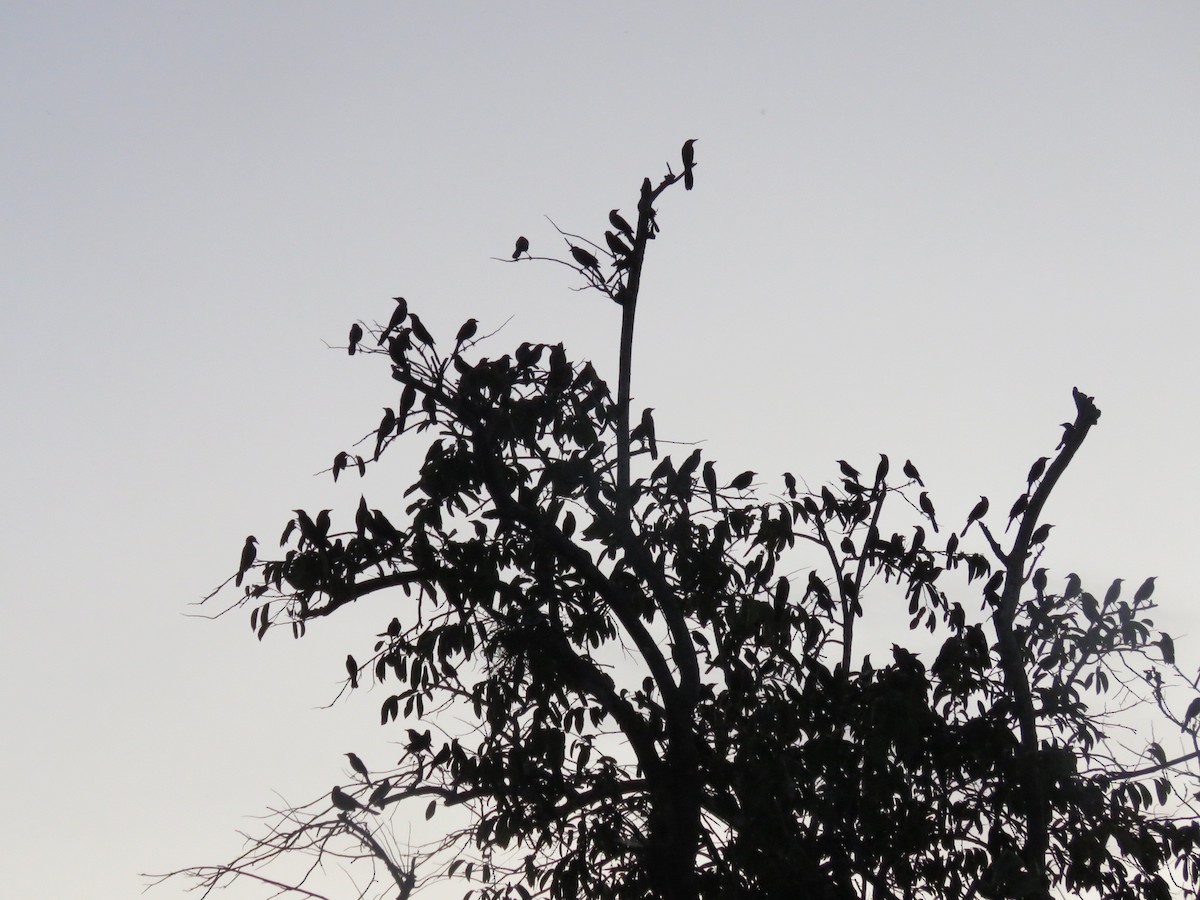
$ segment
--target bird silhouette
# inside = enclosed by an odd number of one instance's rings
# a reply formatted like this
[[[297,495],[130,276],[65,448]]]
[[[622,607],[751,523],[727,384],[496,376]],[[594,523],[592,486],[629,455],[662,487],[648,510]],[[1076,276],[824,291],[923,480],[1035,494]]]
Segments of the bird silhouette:
[[[523,252],[528,254],[529,250],[529,242],[527,238],[523,236],[519,236],[516,242],[514,251],[512,255],[512,260],[517,260]]]
[[[363,331],[362,327],[358,322],[354,322],[349,330],[348,343],[348,354],[352,356],[355,354],[358,348],[358,344],[361,340],[363,336]]]
[[[339,786],[334,786],[331,792],[330,798],[333,805],[342,812],[350,812],[364,810],[376,815],[375,811],[363,806],[358,800],[346,793]]]
[[[795,476],[790,472],[785,472],[784,475],[785,486],[791,499],[795,499],[797,496],[797,482]]]
[[[461,326],[456,336],[456,341],[455,354],[461,346],[476,335],[478,327],[478,320],[474,318],[470,318]]]
[[[903,472],[905,476],[915,481],[923,488],[925,485],[917,469],[911,460],[906,460],[903,468]]]
[[[1028,493],[1020,495],[1010,509],[1008,520],[1005,531],[1008,531],[1015,520],[1025,512],[1028,507],[1029,499]]]
[[[643,410],[640,424],[630,431],[630,440],[643,440],[648,446],[652,460],[656,460],[658,456],[654,422],[652,416],[653,408],[647,408]]]
[[[622,240],[611,231],[605,231],[605,240],[613,256],[617,258],[629,257],[632,253],[632,249],[624,244]]]
[[[717,493],[717,480],[714,463],[711,461],[706,461],[702,469],[702,473],[703,481],[709,495],[712,511],[718,512]]]
[[[347,655],[345,663],[345,667],[349,677],[352,688],[358,688],[358,667],[356,661],[352,655]]]
[[[397,303],[387,326],[381,334],[378,340],[378,345],[382,346],[393,331],[400,327],[403,323],[407,316],[407,303],[404,297],[396,297],[392,299]]]
[[[420,341],[427,346],[432,346],[434,343],[432,336],[415,313],[409,316],[413,335]]]
[[[1043,524],[1034,531],[1030,539],[1030,546],[1044,543],[1047,539],[1051,530],[1054,526],[1051,524]]]
[[[367,783],[371,783],[369,772],[367,768],[360,758],[354,752],[348,752],[344,754],[348,757],[349,764],[352,770],[362,777]]]
[[[731,481],[730,486],[733,490],[743,491],[749,488],[752,483],[754,478],[757,473],[753,471],[748,470],[741,473]]]
[[[920,508],[928,517],[931,523],[934,532],[938,533],[938,526],[936,520],[934,507],[926,492],[921,492],[919,496],[919,504]]]
[[[845,477],[852,481],[857,482],[860,476],[860,472],[844,460],[840,459],[836,462],[838,462],[840,470]]]
[[[700,463],[702,452],[700,448],[696,448],[682,464],[678,467],[678,473],[681,478],[686,478],[691,476],[697,469]]]
[[[1041,457],[1033,463],[1027,477],[1027,485],[1031,488],[1034,483],[1041,477],[1045,470],[1046,466],[1049,461],[1049,457]]]
[[[609,214],[609,221],[618,232],[626,237],[629,242],[633,243],[635,238],[633,230],[629,223],[622,217],[617,209],[612,209]]]
[[[688,139],[683,145],[682,150],[683,176],[685,188],[688,191],[692,190],[694,183],[693,169],[695,164],[694,159],[694,144],[697,139]]]
[[[238,572],[235,581],[236,587],[241,585],[245,574],[252,566],[256,558],[256,546],[257,540],[252,534],[246,538],[241,554]]]
[[[982,518],[987,513],[989,506],[987,498],[981,495],[980,500],[971,511],[968,517],[966,524],[959,535],[964,535],[972,523]]]
[[[396,424],[396,417],[394,411],[389,407],[384,409],[384,413],[377,430],[377,436],[374,454],[374,460],[378,461],[380,455],[387,437],[390,436]]]
[[[597,276],[600,276],[599,262],[595,256],[586,250],[572,245],[570,248],[571,255],[580,267],[584,269],[589,269],[594,270]]]

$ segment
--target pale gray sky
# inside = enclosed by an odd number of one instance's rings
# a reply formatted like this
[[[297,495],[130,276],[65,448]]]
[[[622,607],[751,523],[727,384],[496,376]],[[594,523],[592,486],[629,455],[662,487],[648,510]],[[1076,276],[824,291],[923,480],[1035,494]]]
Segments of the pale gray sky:
[[[632,208],[643,175],[659,176],[686,138],[698,138],[696,190],[666,197],[639,310],[634,392],[669,438],[704,440],[725,468],[832,478],[837,456],[872,465],[878,451],[918,461],[945,521],[961,521],[980,492],[1005,508],[1022,488],[1029,462],[1054,448],[1076,384],[1096,397],[1104,417],[1047,512],[1057,527],[1048,560],[1058,576],[1073,568],[1093,582],[1158,575],[1163,621],[1184,634],[1197,632],[1197,327],[1200,322],[1200,6],[1190,3],[312,3],[6,3],[0,9],[0,164],[4,508],[0,660],[5,788],[4,893],[14,897],[135,897],[139,873],[226,858],[277,792],[305,801],[339,779],[344,751],[391,760],[373,694],[327,712],[346,654],[391,618],[384,604],[316,627],[304,641],[253,640],[244,616],[206,624],[184,614],[233,568],[246,533],[272,545],[293,506],[354,508],[361,485],[311,477],[372,426],[397,393],[381,368],[332,350],[355,318],[386,318],[395,293],[444,335],[472,315],[488,330],[511,317],[493,356],[525,339],[560,340],[615,379],[616,308],[580,293],[562,267],[497,264],[522,232],[543,252],[559,246],[544,216],[599,238],[609,207]],[[398,458],[364,485],[381,502],[411,474]],[[1197,641],[1183,641],[1181,659],[1200,660]],[[150,894],[182,897],[182,883]]]

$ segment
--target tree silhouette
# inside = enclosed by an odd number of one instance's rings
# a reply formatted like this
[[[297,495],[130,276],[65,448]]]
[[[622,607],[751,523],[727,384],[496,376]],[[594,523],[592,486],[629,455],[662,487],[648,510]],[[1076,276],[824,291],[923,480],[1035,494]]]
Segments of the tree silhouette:
[[[618,396],[590,363],[572,364],[563,345],[524,344],[492,359],[473,319],[441,346],[400,297],[385,326],[362,321],[355,348],[400,384],[400,402],[350,450],[336,454],[331,472],[366,475],[396,441],[425,439],[429,446],[401,506],[384,513],[363,496],[352,518],[297,511],[284,530],[277,558],[248,540],[237,570],[209,599],[246,582],[222,610],[247,609],[256,636],[287,626],[294,635],[351,603],[373,604],[380,630],[346,659],[346,688],[382,686],[381,723],[404,748],[398,764],[350,755],[355,775],[308,805],[290,809],[237,860],[183,871],[209,891],[242,877],[307,897],[311,872],[327,857],[376,864],[378,896],[406,896],[438,880],[456,880],[478,897],[627,898],[1018,898],[1085,893],[1117,898],[1167,898],[1177,888],[1194,894],[1200,873],[1194,803],[1200,698],[1176,664],[1171,637],[1152,630],[1153,578],[1131,595],[1118,580],[1100,596],[1041,568],[1047,500],[1101,415],[1092,398],[1075,389],[1073,415],[1055,452],[1039,459],[1005,522],[1016,536],[993,529],[984,497],[965,520],[978,528],[937,540],[933,503],[911,460],[895,476],[885,454],[865,467],[840,460],[837,479],[811,489],[790,473],[723,472],[698,449],[677,464],[659,452],[648,410],[630,431],[633,327],[641,276],[661,197],[696,165],[689,140],[682,172],[641,184],[635,227],[611,212],[607,248],[565,232],[565,264],[619,307],[622,319]],[[444,824],[436,837],[400,852],[388,841],[384,814],[399,811]],[[869,624],[899,606],[908,611],[911,641],[870,657]],[[311,863],[290,883],[267,873],[306,853]],[[509,262],[537,261],[524,237]]]

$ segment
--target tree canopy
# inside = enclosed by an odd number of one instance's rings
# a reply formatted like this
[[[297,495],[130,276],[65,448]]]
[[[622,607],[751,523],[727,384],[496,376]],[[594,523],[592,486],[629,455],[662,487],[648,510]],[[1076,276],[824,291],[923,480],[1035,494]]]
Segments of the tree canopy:
[[[379,626],[345,657],[346,687],[384,686],[379,720],[403,753],[348,755],[354,776],[314,803],[288,811],[235,861],[186,871],[209,891],[242,877],[300,896],[319,896],[306,873],[288,883],[265,874],[288,857],[350,856],[381,873],[372,890],[405,896],[447,879],[477,897],[624,898],[1018,898],[1076,894],[1133,899],[1197,892],[1200,834],[1194,815],[1200,706],[1193,681],[1176,666],[1172,637],[1153,628],[1154,580],[1089,587],[1074,575],[1053,578],[1040,562],[1050,536],[1045,504],[1101,416],[1094,399],[1076,388],[1069,422],[1004,505],[981,500],[965,518],[939,512],[912,461],[838,461],[838,478],[814,487],[793,474],[719,470],[701,449],[664,454],[650,412],[629,409],[634,317],[648,248],[661,236],[656,213],[666,191],[695,183],[695,147],[688,141],[679,170],[643,183],[630,221],[613,209],[603,244],[564,232],[564,259],[535,256],[522,236],[510,261],[552,260],[575,269],[587,289],[614,303],[623,320],[617,395],[590,362],[573,363],[563,345],[523,343],[497,357],[473,318],[451,339],[433,335],[401,297],[383,319],[353,324],[347,349],[398,382],[399,400],[356,445],[335,455],[329,474],[371,480],[395,443],[425,440],[428,449],[399,506],[380,509],[364,494],[353,514],[295,510],[274,553],[248,538],[236,573],[212,596],[228,597],[223,610],[244,609],[258,638],[283,628],[295,635],[350,604],[370,604]],[[424,815],[434,836],[396,855],[383,836],[392,813]],[[910,630],[881,655],[870,629],[901,608]]]

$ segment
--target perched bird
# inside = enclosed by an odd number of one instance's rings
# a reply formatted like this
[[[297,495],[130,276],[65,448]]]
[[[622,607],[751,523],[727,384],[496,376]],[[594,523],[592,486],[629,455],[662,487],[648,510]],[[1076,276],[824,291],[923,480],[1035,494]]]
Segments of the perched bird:
[[[605,231],[605,240],[613,256],[620,258],[627,257],[632,254],[632,249],[626,245],[620,238],[611,231]]]
[[[887,475],[890,468],[890,462],[886,454],[880,454],[880,461],[877,467],[875,475],[875,484],[882,484]]]
[[[365,765],[355,753],[351,752],[344,753],[348,758],[351,769],[369,783],[371,782],[369,772]]]
[[[345,667],[349,677],[352,688],[358,688],[358,667],[356,661],[352,655],[348,655],[345,662]]]
[[[714,463],[711,461],[706,461],[702,469],[702,475],[704,484],[709,494],[712,511],[718,512],[717,493],[717,480]]]
[[[609,221],[616,230],[627,238],[630,243],[633,243],[635,238],[633,230],[629,223],[622,217],[617,209],[612,209],[609,214]]]
[[[1041,477],[1045,470],[1046,466],[1049,461],[1049,457],[1041,457],[1034,462],[1027,476],[1027,483],[1030,488]]]
[[[701,448],[696,448],[682,464],[678,467],[678,474],[681,479],[690,477],[696,470],[699,467],[702,453]]]
[[[352,356],[355,354],[358,348],[358,344],[361,340],[363,336],[363,330],[360,324],[356,322],[351,325],[349,333],[348,354]]]
[[[321,543],[316,525],[304,510],[300,509],[293,510],[296,514],[296,521],[300,529],[302,538],[311,546],[319,546]]]
[[[987,498],[981,495],[980,501],[975,506],[970,513],[966,524],[959,534],[965,536],[966,532],[972,523],[982,518],[987,513],[989,506]]]
[[[919,496],[919,505],[922,512],[929,518],[934,532],[938,533],[938,526],[936,520],[934,507],[928,496],[928,493],[923,491]]]
[[[658,450],[656,441],[654,420],[652,416],[653,408],[647,408],[643,410],[640,424],[630,431],[630,440],[643,440],[648,446],[652,460],[658,459]]]
[[[256,558],[256,546],[257,540],[252,534],[246,538],[241,554],[238,572],[235,581],[236,587],[241,585],[245,574],[252,566]]]
[[[571,254],[578,265],[585,269],[592,269],[599,277],[600,273],[599,263],[596,257],[586,250],[572,245],[570,249]]]
[[[730,486],[733,490],[743,491],[749,488],[757,472],[747,470],[741,473],[731,481]]]
[[[785,472],[783,476],[785,482],[785,486],[788,492],[790,498],[795,499],[797,495],[797,482],[795,476],[790,472]]]
[[[367,809],[368,812],[375,814],[375,810],[369,810],[353,797],[343,791],[338,786],[334,786],[331,792],[330,798],[333,805],[339,810],[343,812],[350,812]]]
[[[327,542],[327,538],[331,525],[331,510],[324,509],[319,512],[314,524],[315,530],[319,543],[323,544]]]
[[[1040,526],[1036,529],[1031,537],[1030,542],[1031,546],[1044,543],[1047,539],[1051,530],[1054,526],[1048,523]]]
[[[381,334],[378,340],[378,345],[382,346],[393,331],[400,327],[403,323],[407,316],[407,303],[404,297],[396,297],[392,299],[397,303],[387,326]]]
[[[1066,584],[1063,594],[1063,599],[1070,600],[1081,593],[1081,579],[1076,573],[1069,573],[1066,580]]]
[[[1028,507],[1029,499],[1028,493],[1020,495],[1010,509],[1008,520],[1005,531],[1008,531],[1015,520],[1025,512]]]
[[[390,780],[386,779],[374,788],[369,798],[369,804],[378,807],[383,808],[385,799],[391,788],[391,784]]]
[[[923,488],[925,485],[917,469],[911,460],[906,460],[903,468],[903,472],[905,476],[915,481]]]
[[[840,459],[836,462],[838,462],[840,470],[845,477],[852,481],[857,482],[860,476],[860,472],[844,460]]]
[[[694,144],[697,139],[689,139],[683,144],[682,151],[683,176],[685,189],[689,191],[693,189],[694,181],[693,171],[694,165]]]
[[[514,251],[512,255],[512,260],[517,260],[523,252],[528,255],[530,245],[528,239],[523,236],[519,236],[516,242]]]
[[[470,318],[461,326],[456,336],[456,341],[455,354],[461,346],[476,335],[478,328],[478,320],[474,318]]]
[[[409,316],[413,335],[425,345],[430,346],[434,345],[434,340],[417,315],[414,313]]]
[[[390,407],[384,408],[384,413],[377,430],[377,436],[374,454],[374,460],[378,461],[380,455],[385,441],[391,434],[395,427],[396,423],[396,418],[395,413]]]

